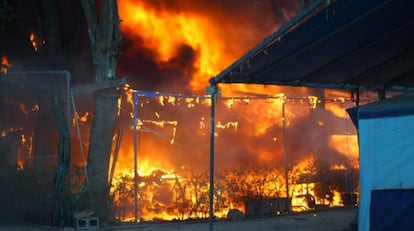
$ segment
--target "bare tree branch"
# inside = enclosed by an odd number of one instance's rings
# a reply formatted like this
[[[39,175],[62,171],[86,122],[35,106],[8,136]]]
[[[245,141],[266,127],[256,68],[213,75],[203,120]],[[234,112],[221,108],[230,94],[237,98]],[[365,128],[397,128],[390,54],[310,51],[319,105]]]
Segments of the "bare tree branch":
[[[98,25],[97,10],[95,0],[81,0],[82,5],[84,10],[86,19],[88,24],[88,30],[91,42],[93,47],[95,43],[96,45],[96,30],[98,29]]]

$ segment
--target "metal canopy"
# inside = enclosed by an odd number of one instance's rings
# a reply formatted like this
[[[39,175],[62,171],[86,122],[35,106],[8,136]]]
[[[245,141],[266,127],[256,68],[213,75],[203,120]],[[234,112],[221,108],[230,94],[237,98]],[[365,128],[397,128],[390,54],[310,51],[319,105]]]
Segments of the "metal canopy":
[[[414,0],[340,0],[320,1],[315,2],[265,40],[211,80],[214,83],[232,83],[265,84],[314,87],[319,88],[331,88],[348,90],[399,91],[414,91]]]

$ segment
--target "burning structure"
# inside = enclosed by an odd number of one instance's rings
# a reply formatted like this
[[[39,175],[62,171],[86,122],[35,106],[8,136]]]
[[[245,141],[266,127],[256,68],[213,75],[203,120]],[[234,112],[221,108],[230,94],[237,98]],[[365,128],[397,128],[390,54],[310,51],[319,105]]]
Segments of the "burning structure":
[[[132,120],[132,93],[125,89],[120,100],[118,124],[113,140],[113,149],[108,181],[112,184],[111,193],[117,218],[127,221],[134,218],[134,198],[138,198],[139,220],[161,220],[204,218],[208,216],[209,192],[208,172],[209,132],[209,110],[212,99],[201,94],[208,79],[225,67],[298,11],[297,5],[290,1],[261,1],[239,4],[235,1],[201,1],[192,4],[180,1],[165,2],[149,1],[136,2],[124,0],[119,2],[119,12],[123,21],[121,27],[125,41],[125,48],[120,58],[119,72],[127,77],[132,89],[144,89],[154,92],[152,96],[142,95],[138,103],[139,121]],[[259,207],[281,198],[293,198],[292,202],[262,213],[282,213],[291,208],[299,210],[312,208],[317,205],[326,206],[342,205],[339,195],[343,193],[353,195],[357,190],[356,169],[358,169],[356,135],[343,109],[353,104],[348,95],[340,92],[269,86],[234,86],[229,87],[223,86],[217,102],[216,145],[216,162],[217,168],[214,198],[215,216],[225,216],[229,209],[243,210],[248,215],[262,215],[250,209],[252,203]],[[11,104],[7,97],[14,93],[2,91],[2,122],[2,151],[17,172],[17,166],[25,172],[31,169],[30,161],[42,159],[42,153],[55,153],[58,134],[51,124],[45,126],[44,121],[48,120],[46,103],[37,107],[28,102],[27,98],[12,100],[24,104],[22,111],[12,112],[6,110]],[[94,115],[88,103],[89,94],[73,97],[76,115],[71,123],[72,153],[71,167],[75,209],[86,209],[94,206],[90,203],[85,164],[91,120]],[[48,41],[29,33],[30,48],[36,57]],[[19,129],[10,129],[12,118],[22,115],[27,111],[43,120],[36,123],[25,117],[19,119]],[[36,146],[51,151],[39,151],[30,147],[20,150],[24,140],[17,132],[22,131],[26,140],[41,139]],[[4,71],[9,70],[8,66],[21,67],[14,53],[3,54],[10,59],[4,61]],[[51,158],[48,162],[48,178],[42,178],[46,186],[57,167],[56,159]],[[83,73],[81,61],[74,61],[73,76],[90,76]],[[134,140],[137,140],[138,164],[138,177],[134,177]],[[138,128],[138,138],[134,138],[132,127],[136,121]],[[156,92],[192,92],[189,94],[165,94]],[[30,128],[41,124],[47,128],[43,130]],[[79,78],[73,80],[78,84],[86,80]],[[289,158],[287,164],[283,158],[285,151]],[[50,191],[39,193],[50,196]],[[20,89],[12,92],[24,92]]]
[[[216,143],[217,172],[215,187],[215,215],[224,217],[230,209],[239,209],[249,216],[254,216],[283,213],[292,209],[297,211],[315,208],[315,206],[336,206],[343,205],[339,193],[355,193],[357,185],[355,144],[351,144],[354,134],[347,118],[339,118],[330,111],[323,112],[324,120],[319,116],[311,116],[318,111],[312,108],[308,97],[287,99],[286,106],[287,116],[283,118],[282,111],[283,102],[278,94],[276,97],[264,97],[244,96],[222,97],[218,104]],[[161,220],[208,218],[209,190],[207,157],[209,132],[207,121],[210,100],[207,96],[153,93],[155,96],[141,96],[138,104],[139,123],[138,152],[138,212],[140,220]],[[112,162],[108,179],[112,184],[113,205],[117,217],[122,220],[130,220],[134,218],[134,138],[131,114],[132,104],[128,104],[129,97],[127,93],[121,102],[118,128],[114,137]],[[80,147],[87,151],[87,137],[90,129],[89,114],[79,113],[72,121],[72,188],[75,195],[75,209],[85,209],[91,207],[85,176],[85,156]],[[42,169],[49,169],[43,179],[43,184],[50,182],[57,163],[56,157],[48,159],[43,158],[44,148],[24,150],[25,160],[17,159],[15,150],[6,155],[15,156],[14,163],[20,163],[19,172],[31,171],[39,175],[39,169],[27,163],[35,161],[42,163]],[[53,131],[53,123],[39,139],[41,133],[35,129],[23,130],[26,134],[35,134],[28,138],[35,141],[37,147],[49,147],[48,153],[54,153],[57,143],[57,130]],[[283,156],[283,141],[287,139],[289,154],[289,197],[294,199],[291,204],[285,204],[286,192]],[[257,115],[258,107],[273,108],[272,119],[269,114],[269,124],[255,124],[261,120]],[[42,104],[29,111],[34,114],[47,111],[47,107]],[[10,140],[15,132],[4,131],[3,140]],[[275,200],[280,202],[277,207],[263,208]],[[55,145],[40,143],[46,136],[48,141],[55,140]],[[282,132],[283,119],[287,121],[286,137]],[[319,135],[312,138],[314,132],[322,133],[326,131],[325,141]],[[227,143],[236,141],[241,144],[234,148],[230,147]],[[310,194],[316,200],[313,204],[305,200]],[[333,127],[330,123],[343,124],[332,130],[326,129]],[[296,138],[295,129],[304,138]],[[326,145],[316,146],[316,142],[326,142]],[[14,141],[16,148],[22,140]],[[255,113],[257,118],[253,120],[249,120]],[[340,106],[343,104],[339,101],[333,105]],[[26,115],[22,112],[22,120]]]

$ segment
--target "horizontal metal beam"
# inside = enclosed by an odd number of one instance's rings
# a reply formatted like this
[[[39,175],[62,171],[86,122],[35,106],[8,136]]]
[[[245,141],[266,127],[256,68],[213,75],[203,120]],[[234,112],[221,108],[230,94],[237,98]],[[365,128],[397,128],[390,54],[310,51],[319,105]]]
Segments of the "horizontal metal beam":
[[[100,90],[102,90],[110,88],[118,87],[126,84],[126,78],[120,78],[118,79],[104,81],[96,83],[88,84],[72,88],[72,92],[74,95],[79,94],[97,91]]]

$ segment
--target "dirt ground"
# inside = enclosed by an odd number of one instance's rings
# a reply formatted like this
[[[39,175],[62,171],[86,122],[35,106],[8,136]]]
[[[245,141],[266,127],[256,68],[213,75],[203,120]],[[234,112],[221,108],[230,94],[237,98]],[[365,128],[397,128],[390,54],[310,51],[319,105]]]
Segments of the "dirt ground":
[[[350,225],[356,214],[356,209],[346,208],[341,209],[331,209],[316,211],[292,214],[280,216],[251,219],[247,219],[239,221],[230,221],[224,220],[213,222],[213,231],[220,231],[291,231],[295,230],[308,231],[347,231],[352,229]],[[130,231],[134,230],[151,231],[209,231],[209,222],[169,222],[167,223],[149,223],[134,225],[126,225],[100,228],[99,230],[106,231]],[[18,231],[22,230],[33,231],[41,231],[45,230],[56,231],[73,231],[73,228],[59,228],[61,229],[43,226],[8,226],[4,227],[0,227],[0,231]]]

